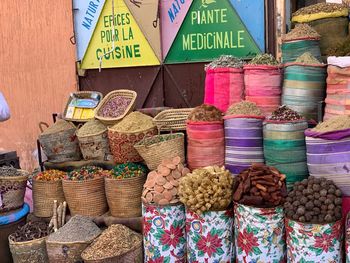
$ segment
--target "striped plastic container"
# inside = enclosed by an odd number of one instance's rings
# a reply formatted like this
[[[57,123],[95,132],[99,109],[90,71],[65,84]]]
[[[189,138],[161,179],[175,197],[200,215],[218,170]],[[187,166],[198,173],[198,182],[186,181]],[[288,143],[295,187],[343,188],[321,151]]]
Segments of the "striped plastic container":
[[[289,190],[296,181],[300,181],[308,177],[308,172],[306,160],[306,154],[305,137],[304,132],[308,125],[306,121],[302,120],[302,121],[274,123],[270,122],[264,122],[263,126],[264,148],[264,153],[265,161],[267,165],[276,167],[282,173],[286,174],[287,186]]]
[[[327,139],[308,137],[307,135],[306,139],[307,155],[307,163],[310,174],[316,177],[324,177],[333,181],[342,192],[344,196],[350,196],[350,136],[342,139],[334,140],[327,140]]]
[[[264,163],[263,144],[262,128],[263,118],[256,117],[254,118],[239,118],[232,116],[227,116],[224,118],[225,134],[225,167],[233,174],[238,174],[249,167],[253,163]]]
[[[326,87],[326,78],[327,74],[326,65],[308,65],[297,63],[290,63],[285,65],[285,70],[282,97],[282,104],[287,106],[301,114],[308,119],[318,120],[319,105],[325,99]]]

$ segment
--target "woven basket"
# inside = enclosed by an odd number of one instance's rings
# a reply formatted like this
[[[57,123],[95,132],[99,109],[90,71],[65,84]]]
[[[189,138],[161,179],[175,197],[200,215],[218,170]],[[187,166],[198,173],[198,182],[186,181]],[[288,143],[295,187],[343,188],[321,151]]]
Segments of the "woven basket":
[[[76,91],[78,92],[74,92],[73,94],[80,98],[85,99],[90,99],[92,94],[94,93],[100,96],[100,102],[101,102],[103,98],[103,94],[99,92],[95,91]],[[64,114],[63,112],[64,119],[68,121],[81,122],[86,122],[94,119],[95,118],[89,119],[83,119],[67,118],[65,117],[67,112],[68,108],[69,105],[72,100],[72,97],[70,96],[65,107]],[[97,105],[96,109],[98,107]]]
[[[53,203],[55,199],[59,204],[65,201],[63,189],[62,184],[62,180],[54,181],[42,181],[33,179],[33,186],[32,190],[33,194],[33,203],[34,215],[37,217],[53,217]]]
[[[49,260],[50,263],[69,263],[82,262],[81,254],[93,241],[96,237],[94,237],[94,238],[88,241],[82,242],[62,242],[46,241],[46,247]]]
[[[22,207],[24,203],[24,198],[26,189],[27,181],[29,174],[27,171],[19,170],[24,174],[21,176],[1,176],[0,179],[0,213],[9,211],[17,209]]]
[[[99,120],[103,123],[107,125],[112,125],[117,123],[122,119],[134,109],[137,96],[137,94],[135,91],[127,90],[114,90],[106,95],[106,96],[101,102],[95,110],[95,118]],[[100,109],[112,98],[117,96],[124,97],[132,99],[130,103],[123,114],[118,117],[114,118],[100,116],[99,113]]]
[[[11,235],[8,239],[9,241],[9,245],[12,256],[13,262],[16,263],[25,263],[48,262],[48,258],[46,249],[46,245],[45,241],[46,237],[41,238],[30,241],[22,242],[16,242],[11,239]]]
[[[79,214],[79,215],[90,216],[99,216],[103,214],[108,210],[104,187],[104,177],[97,177],[97,178],[81,181],[62,180],[64,194],[69,208],[72,216]]]
[[[188,116],[193,109],[194,108],[185,108],[181,109],[173,109],[165,110],[159,113],[153,120],[154,124],[158,127],[159,130],[164,131],[182,131],[186,130],[186,121],[188,118]]]
[[[102,131],[98,133],[92,134],[85,136],[80,136],[79,134],[79,130],[77,133],[80,149],[82,153],[84,160],[103,160],[101,161],[107,160],[108,155],[110,151],[109,148],[108,136],[107,131],[107,127],[106,130]]]
[[[82,254],[82,259],[83,259],[85,263],[142,263],[143,261],[143,252],[142,237],[140,234],[140,242],[132,248],[127,252],[121,255],[109,257],[105,257],[97,260],[89,260],[84,257],[84,251]]]
[[[136,132],[137,133],[118,132],[108,127],[108,135],[110,146],[111,151],[113,156],[116,163],[137,162],[143,161],[142,157],[138,153],[134,147],[134,145],[142,140],[146,136],[151,136],[157,134],[157,129],[155,126],[147,130]]]
[[[144,184],[146,180],[146,174],[133,178],[119,179],[105,178],[105,189],[107,200],[110,210],[111,215],[115,217],[122,218],[140,217],[142,215],[141,198]]]
[[[62,162],[73,161],[77,161],[81,159],[81,154],[78,142],[76,135],[76,127],[71,123],[72,128],[62,131],[56,133],[46,134],[42,134],[39,136],[39,140],[44,152],[48,158],[48,161],[57,163]],[[39,126],[42,132],[43,131],[42,126],[44,125],[48,127],[47,123],[40,122]]]
[[[175,133],[173,134],[157,135],[150,138],[148,137],[138,143],[134,146],[135,148],[143,159],[150,170],[155,170],[164,158],[172,158],[178,156],[181,158],[181,162],[185,163],[184,134],[182,133]]]

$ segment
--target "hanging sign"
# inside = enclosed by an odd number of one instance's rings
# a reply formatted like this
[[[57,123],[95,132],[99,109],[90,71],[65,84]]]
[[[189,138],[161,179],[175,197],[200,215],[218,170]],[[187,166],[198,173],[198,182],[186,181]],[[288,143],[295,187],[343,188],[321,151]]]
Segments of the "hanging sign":
[[[74,22],[75,37],[76,41],[77,49],[77,56],[78,60],[82,59],[85,53],[92,35],[93,33],[101,12],[105,2],[105,0],[92,0],[88,1],[84,0],[73,0]]]
[[[210,61],[224,54],[231,55],[242,58],[250,58],[262,52],[261,51],[232,5],[229,0],[194,0],[165,60],[166,63],[176,63],[191,62]]]
[[[101,58],[101,68],[107,68],[139,66],[159,65],[160,63],[157,57],[136,22],[123,0],[109,0],[106,1],[85,55],[82,62],[82,69],[88,69],[99,68]],[[114,1],[114,18],[113,15],[113,1]]]

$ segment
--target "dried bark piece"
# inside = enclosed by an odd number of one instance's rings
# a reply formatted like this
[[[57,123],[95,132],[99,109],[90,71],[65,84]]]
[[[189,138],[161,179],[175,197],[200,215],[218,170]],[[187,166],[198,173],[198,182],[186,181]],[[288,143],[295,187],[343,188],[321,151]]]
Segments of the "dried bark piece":
[[[153,195],[150,191],[149,194],[148,192],[145,198],[148,203],[151,203],[153,200]]]
[[[158,177],[158,175],[157,171],[152,171],[148,174],[147,179],[150,180],[154,179]]]
[[[177,167],[180,172],[184,169],[184,165],[181,163],[180,162],[177,166]]]
[[[158,193],[162,193],[164,191],[164,187],[162,186],[157,185],[154,187],[154,191]]]
[[[156,184],[158,185],[162,185],[161,186],[167,183],[166,179],[163,177],[159,176],[156,180]]]
[[[158,169],[159,174],[163,176],[164,177],[165,177],[170,174],[171,170],[167,167],[162,165],[160,165],[159,164]]]
[[[159,201],[163,199],[165,199],[163,194],[162,194],[156,193],[158,194],[155,194],[153,199],[155,202],[159,204]]]
[[[173,178],[172,174],[173,173],[169,174],[166,178],[167,181],[170,182],[175,179]]]
[[[142,202],[144,203],[148,203],[147,199],[143,197],[141,197]]]
[[[173,196],[177,195],[178,193],[177,187],[176,189],[175,187],[170,190],[172,192]]]
[[[171,191],[172,190],[167,190],[165,189],[163,193],[163,194],[166,200],[167,199],[169,201],[171,201],[173,199],[173,195]]]
[[[170,180],[169,182],[174,186],[176,187],[179,186],[179,182],[176,180]]]
[[[184,176],[188,174],[189,172],[190,174],[190,170],[188,168],[184,168],[182,171],[182,176]]]
[[[178,165],[180,164],[181,160],[182,159],[178,156],[177,156],[172,159],[172,163],[177,166]]]
[[[144,185],[145,188],[151,188],[155,186],[156,180],[154,179],[150,180],[147,180]]]
[[[168,189],[172,189],[174,186],[169,182],[168,182],[164,184],[164,188],[170,190]]]
[[[171,176],[175,179],[177,179],[181,178],[182,174],[179,170],[173,170],[171,174],[173,175]]]
[[[169,201],[166,199],[162,199],[157,203],[160,205],[165,205],[169,204]]]

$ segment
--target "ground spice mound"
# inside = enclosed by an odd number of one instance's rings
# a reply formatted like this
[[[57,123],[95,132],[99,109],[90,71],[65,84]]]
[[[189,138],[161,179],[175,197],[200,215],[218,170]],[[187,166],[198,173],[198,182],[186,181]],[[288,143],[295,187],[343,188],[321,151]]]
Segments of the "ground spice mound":
[[[89,241],[96,238],[97,236],[101,234],[101,230],[97,226],[90,218],[80,215],[76,215],[69,220],[63,227],[59,228],[57,232],[55,232],[48,236],[47,241],[52,242],[84,242]]]
[[[314,128],[311,130],[318,132],[327,132],[341,130],[350,128],[350,116],[346,115],[342,115],[340,116],[334,117],[327,120],[319,124]]]
[[[246,101],[241,101],[243,102],[236,103],[230,106],[226,113],[226,115],[249,115],[262,116],[262,112],[254,102]]]
[[[304,15],[313,14],[322,12],[326,13],[330,13],[345,10],[343,9],[347,9],[346,5],[342,4],[332,3],[319,3],[317,4],[308,6],[300,9],[293,13],[293,16]]]
[[[273,55],[264,53],[266,54],[260,54],[253,58],[248,64],[251,65],[279,65],[279,63],[275,58]]]
[[[133,112],[125,117],[122,121],[113,126],[112,129],[119,132],[135,132],[142,131],[150,129],[154,126],[152,117],[149,116],[136,111],[137,112]]]
[[[56,133],[67,130],[75,128],[75,126],[71,123],[67,121],[60,119],[58,119],[54,124],[45,130],[42,134],[43,135],[51,134]]]
[[[17,169],[13,167],[5,166],[1,167],[0,168],[0,176],[3,177],[12,176],[10,177],[15,176],[21,176],[25,175],[22,171]]]
[[[294,29],[293,29],[287,34],[283,36],[283,40],[285,41],[303,38],[314,38],[318,39],[321,37],[317,32],[317,31],[310,26],[306,24],[300,23],[301,24],[297,24]]]
[[[134,249],[142,244],[142,239],[140,235],[123,225],[117,224],[112,225],[99,236],[88,248],[83,251],[82,255],[83,259],[88,260],[97,260],[106,258],[119,256],[124,254],[129,251]]]
[[[284,105],[282,105],[274,111],[270,117],[268,118],[269,120],[282,121],[292,121],[299,120],[303,119],[303,117],[293,110]]]
[[[218,58],[214,60],[209,64],[208,63],[205,67],[205,69],[226,68],[242,68],[244,65],[244,61],[243,61],[240,59],[230,55],[223,55]]]
[[[107,129],[105,125],[98,120],[87,121],[78,131],[77,134],[79,136],[86,136],[103,132],[103,131],[107,131]]]
[[[206,104],[202,104],[202,105],[195,107],[191,112],[188,117],[188,120],[195,121],[221,121],[222,119],[222,112],[214,106]]]
[[[299,63],[310,64],[324,64],[322,63],[309,52],[305,52],[305,53],[298,57],[295,62]]]

